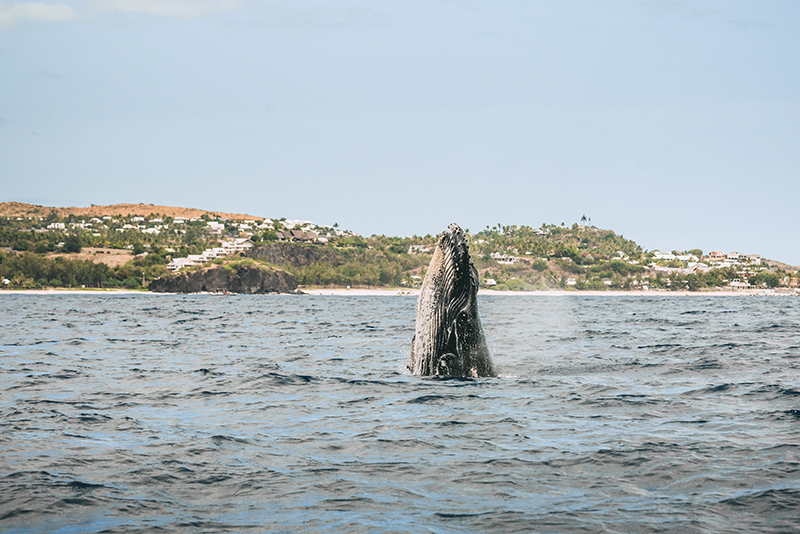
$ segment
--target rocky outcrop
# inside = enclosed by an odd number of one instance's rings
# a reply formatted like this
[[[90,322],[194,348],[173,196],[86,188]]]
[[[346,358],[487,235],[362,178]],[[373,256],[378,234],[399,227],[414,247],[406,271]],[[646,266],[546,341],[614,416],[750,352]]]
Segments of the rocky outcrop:
[[[331,262],[336,260],[335,255],[330,249],[322,247],[318,245],[309,245],[294,243],[277,243],[269,245],[252,248],[248,252],[246,256],[278,265],[283,265],[290,264],[296,266],[307,266],[315,264],[321,261]]]
[[[183,272],[153,280],[148,287],[151,292],[188,293],[205,292],[225,292],[247,294],[286,293],[295,293],[297,288],[297,280],[295,276],[282,270],[259,265],[241,265],[233,267],[217,265],[195,271]]]

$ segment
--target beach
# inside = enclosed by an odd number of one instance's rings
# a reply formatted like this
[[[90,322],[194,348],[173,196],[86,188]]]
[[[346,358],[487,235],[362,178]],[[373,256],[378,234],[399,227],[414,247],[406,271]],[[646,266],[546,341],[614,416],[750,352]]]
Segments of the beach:
[[[0,290],[0,295],[67,295],[81,294],[102,295],[106,294],[121,295],[164,294],[162,293],[154,293],[142,290],[135,290],[111,288],[101,288],[89,289],[83,288],[79,289],[67,288],[51,289],[26,289],[20,290],[12,289]]]
[[[630,291],[575,291],[557,290],[535,291],[501,291],[480,289],[478,294],[484,296],[493,296],[497,295],[510,296],[543,296],[547,297],[564,296],[734,296],[757,295],[793,295],[797,293],[778,293],[767,290],[706,291],[675,291],[663,290],[659,291],[653,290],[644,291],[640,290]],[[419,295],[419,289],[379,288],[305,288],[301,287],[297,289],[305,294],[313,295],[364,296],[396,296]]]

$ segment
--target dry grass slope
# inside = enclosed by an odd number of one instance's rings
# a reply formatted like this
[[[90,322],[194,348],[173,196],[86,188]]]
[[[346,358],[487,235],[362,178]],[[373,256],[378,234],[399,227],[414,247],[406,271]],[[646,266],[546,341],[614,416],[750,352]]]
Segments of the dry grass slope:
[[[217,212],[191,208],[174,207],[146,204],[119,204],[103,206],[79,207],[51,207],[15,202],[1,202],[0,207],[0,216],[7,217],[46,217],[52,213],[60,217],[65,217],[72,215],[86,217],[119,216],[145,216],[156,215],[164,217],[183,217],[188,218],[199,217],[205,214],[213,217],[218,216],[231,219],[263,220],[264,217],[241,214]]]

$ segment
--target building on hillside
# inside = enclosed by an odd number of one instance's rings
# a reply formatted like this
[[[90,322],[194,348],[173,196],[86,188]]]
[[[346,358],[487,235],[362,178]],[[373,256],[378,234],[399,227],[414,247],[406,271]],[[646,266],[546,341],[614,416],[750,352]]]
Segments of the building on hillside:
[[[254,246],[254,243],[248,238],[238,238],[236,239],[222,242],[222,247],[228,254],[232,254],[241,253]]]
[[[699,262],[693,262],[689,261],[691,262],[687,262],[687,267],[690,271],[695,272],[699,271],[701,272],[705,272],[711,269],[710,266],[705,263]]]
[[[169,264],[166,267],[168,270],[175,271],[185,267],[196,265],[197,263],[188,258],[176,258],[171,260]]]
[[[225,228],[225,224],[214,221],[210,221],[207,223],[207,227],[209,234],[221,234]]]
[[[510,256],[496,252],[490,254],[491,259],[495,260],[497,263],[504,264],[513,264],[520,260],[514,256]]]
[[[675,255],[671,253],[663,253],[659,251],[655,251],[654,254],[654,259],[664,260],[669,261],[676,259]]]

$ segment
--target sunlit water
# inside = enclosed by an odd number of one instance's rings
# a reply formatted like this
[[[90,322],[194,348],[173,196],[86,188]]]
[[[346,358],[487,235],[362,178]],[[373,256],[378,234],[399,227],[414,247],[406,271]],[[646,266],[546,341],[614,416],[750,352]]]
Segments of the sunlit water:
[[[6,295],[0,296],[0,530],[8,532],[238,532],[287,531],[406,532],[791,532],[800,524],[800,300],[790,297],[480,297],[481,315],[500,378],[469,380],[425,379],[404,373],[414,326],[414,297]]]

